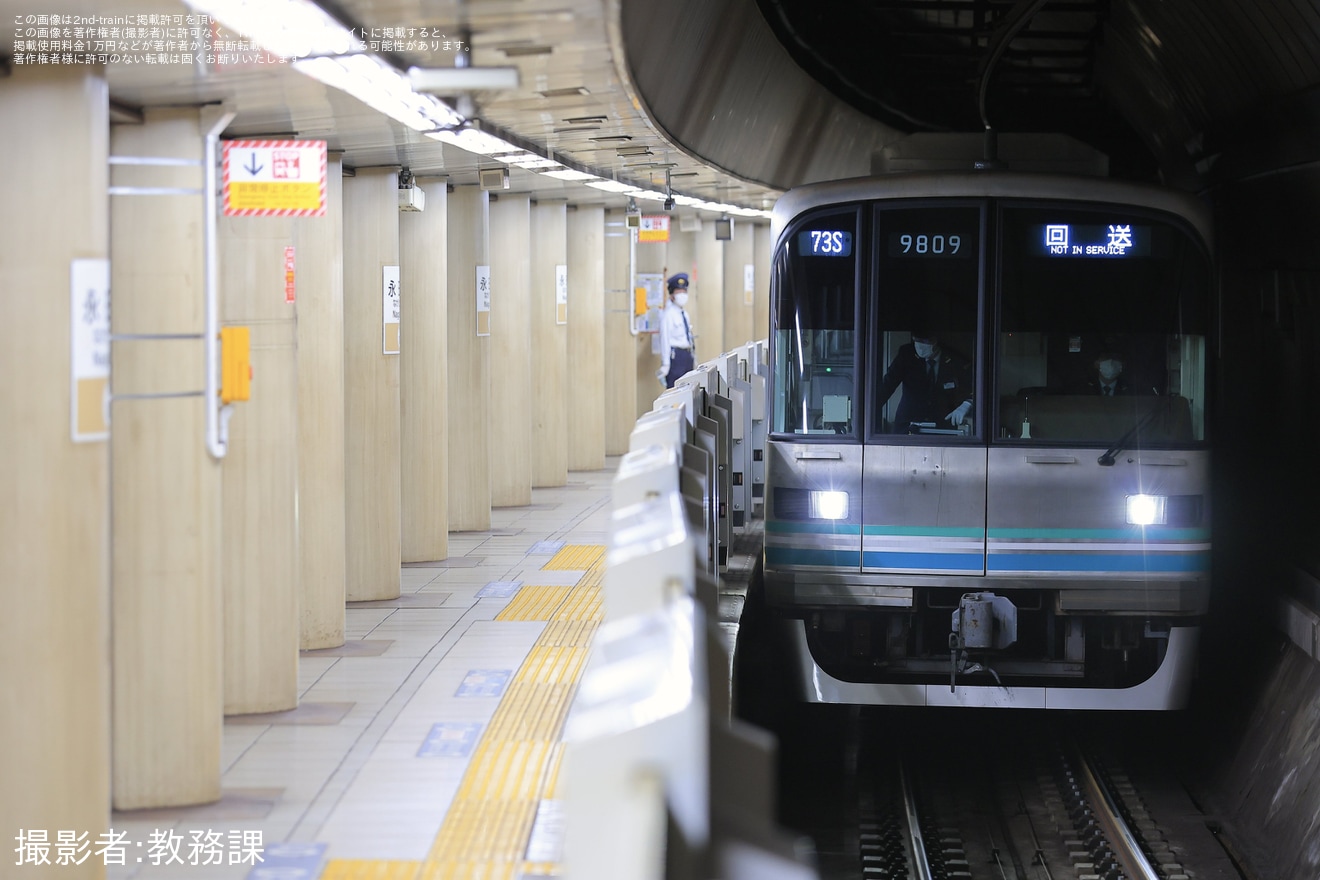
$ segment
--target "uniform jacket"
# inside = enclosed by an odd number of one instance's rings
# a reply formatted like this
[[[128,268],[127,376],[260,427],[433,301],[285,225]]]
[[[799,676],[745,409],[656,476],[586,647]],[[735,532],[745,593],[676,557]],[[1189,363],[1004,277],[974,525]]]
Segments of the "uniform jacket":
[[[902,345],[887,369],[879,385],[876,399],[878,412],[901,385],[902,392],[893,427],[895,433],[906,433],[911,422],[931,422],[940,428],[952,428],[946,416],[965,401],[972,401],[974,393],[974,376],[970,365],[960,357],[942,348],[934,356],[937,366],[933,382],[928,376],[925,360],[917,356],[914,346],[909,343]]]

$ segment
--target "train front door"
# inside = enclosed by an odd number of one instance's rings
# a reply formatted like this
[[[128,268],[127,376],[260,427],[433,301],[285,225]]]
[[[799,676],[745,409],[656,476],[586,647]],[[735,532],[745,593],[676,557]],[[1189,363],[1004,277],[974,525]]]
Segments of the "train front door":
[[[868,326],[867,415],[863,455],[862,568],[865,574],[903,575],[984,576],[986,569],[986,495],[987,455],[979,364],[984,363],[983,327],[984,204],[952,201],[944,204],[877,204],[873,214],[873,269]]]
[[[867,445],[863,450],[862,563],[863,572],[902,575],[951,575],[974,576],[985,575],[987,450],[982,446],[928,445],[880,445]]]

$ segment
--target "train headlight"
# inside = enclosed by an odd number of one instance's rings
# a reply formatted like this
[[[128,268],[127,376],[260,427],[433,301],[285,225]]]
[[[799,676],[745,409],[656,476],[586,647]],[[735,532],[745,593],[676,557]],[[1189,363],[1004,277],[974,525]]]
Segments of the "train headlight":
[[[848,493],[840,491],[811,491],[809,497],[810,517],[815,518],[833,520],[839,520],[848,518]]]
[[[1139,494],[1126,496],[1126,521],[1130,524],[1143,525],[1162,525],[1167,523],[1167,497],[1154,495]]]

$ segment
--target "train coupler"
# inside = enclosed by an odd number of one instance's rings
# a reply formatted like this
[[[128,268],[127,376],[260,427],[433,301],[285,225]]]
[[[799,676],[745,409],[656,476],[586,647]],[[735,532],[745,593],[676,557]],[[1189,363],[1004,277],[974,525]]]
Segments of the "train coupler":
[[[989,672],[997,684],[1003,686],[998,675],[990,666],[977,662],[969,662],[967,650],[1001,650],[1010,647],[1017,641],[1017,609],[1009,598],[986,592],[967,593],[961,597],[958,608],[952,615],[952,631],[949,636],[950,656],[950,690],[954,693],[957,675],[984,671]]]

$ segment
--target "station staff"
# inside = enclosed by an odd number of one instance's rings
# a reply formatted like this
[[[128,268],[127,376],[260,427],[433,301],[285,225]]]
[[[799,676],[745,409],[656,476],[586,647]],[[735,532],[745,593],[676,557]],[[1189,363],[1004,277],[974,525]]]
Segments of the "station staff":
[[[677,273],[668,279],[669,304],[662,311],[660,325],[661,366],[656,375],[666,388],[672,388],[677,379],[694,368],[695,335],[691,320],[684,309],[688,300],[689,276],[685,273]]]

